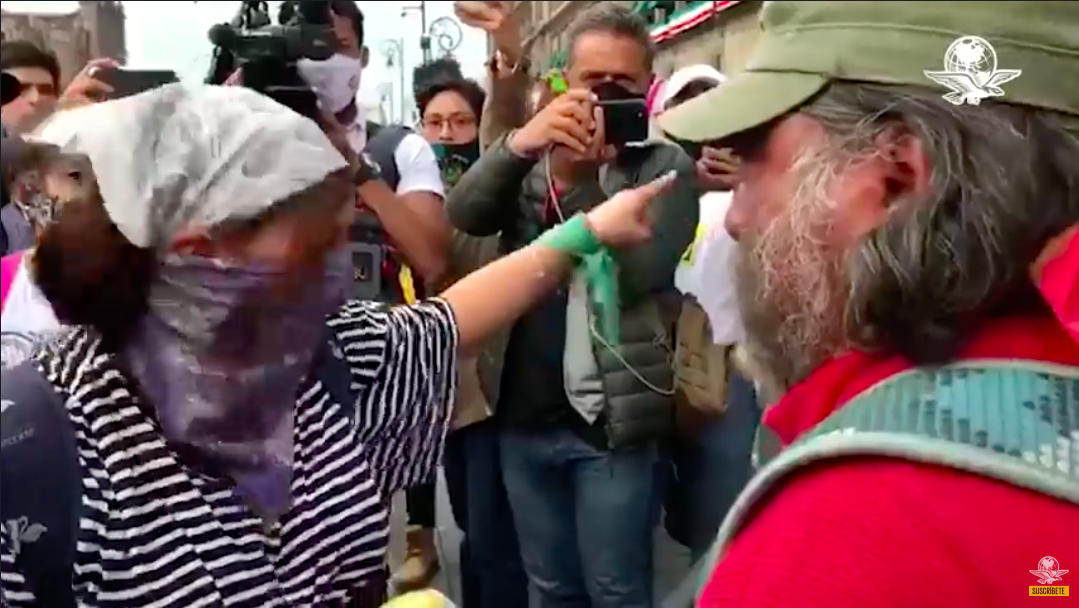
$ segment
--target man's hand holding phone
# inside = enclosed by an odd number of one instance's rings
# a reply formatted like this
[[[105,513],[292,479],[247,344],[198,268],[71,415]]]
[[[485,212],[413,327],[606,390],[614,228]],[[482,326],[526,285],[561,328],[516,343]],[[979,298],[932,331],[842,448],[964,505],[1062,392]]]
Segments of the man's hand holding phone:
[[[113,59],[96,59],[88,63],[70,83],[58,100],[58,108],[63,109],[70,109],[104,101],[113,90],[111,86],[101,81],[97,76],[100,71],[108,69],[115,69],[120,65]]]
[[[550,155],[551,173],[559,187],[571,186],[584,179],[595,178],[601,165],[615,158],[615,148],[607,143],[606,124],[604,108],[597,105],[592,108],[592,127],[590,141],[583,153],[577,150],[556,144],[551,149]]]
[[[703,188],[708,191],[719,191],[733,189],[737,184],[740,161],[731,149],[721,149],[705,146],[702,150],[701,156],[696,163],[698,180]]]
[[[571,90],[555,99],[542,109],[523,127],[512,134],[508,142],[510,149],[519,156],[526,158],[537,157],[552,146],[560,146],[583,155],[589,154],[597,127],[594,116],[595,98],[589,90]]]

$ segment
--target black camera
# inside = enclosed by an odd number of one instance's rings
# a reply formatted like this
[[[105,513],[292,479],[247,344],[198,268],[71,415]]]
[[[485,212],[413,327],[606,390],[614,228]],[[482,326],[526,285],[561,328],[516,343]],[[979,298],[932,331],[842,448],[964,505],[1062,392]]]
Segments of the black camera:
[[[276,24],[271,21],[268,2],[243,1],[237,15],[231,23],[214,25],[208,32],[209,39],[215,47],[213,60],[207,80],[208,84],[222,84],[235,72],[242,69],[243,85],[266,95],[300,114],[317,121],[320,115],[316,96],[297,71],[296,64],[301,59],[326,60],[335,54],[338,45],[332,26],[329,0],[294,0],[281,3]]]

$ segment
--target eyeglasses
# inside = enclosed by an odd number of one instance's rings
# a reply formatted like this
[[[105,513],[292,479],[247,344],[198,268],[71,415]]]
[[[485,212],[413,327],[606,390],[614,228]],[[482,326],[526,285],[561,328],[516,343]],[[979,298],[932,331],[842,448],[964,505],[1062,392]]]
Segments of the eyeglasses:
[[[422,126],[426,129],[440,131],[444,130],[447,126],[453,131],[458,131],[468,129],[476,126],[477,121],[474,117],[462,115],[455,115],[448,117],[435,116],[423,119]]]
[[[3,95],[5,102],[9,100],[13,100],[29,91],[34,91],[40,96],[49,96],[53,97],[57,96],[57,88],[51,83],[43,83],[23,82],[11,73],[3,72]]]

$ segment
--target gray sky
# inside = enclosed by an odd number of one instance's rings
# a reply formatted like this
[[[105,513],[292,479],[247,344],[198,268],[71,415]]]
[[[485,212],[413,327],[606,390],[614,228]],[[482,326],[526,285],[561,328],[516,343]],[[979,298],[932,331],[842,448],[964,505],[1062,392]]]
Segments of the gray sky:
[[[195,3],[188,1],[143,0],[124,2],[127,19],[127,41],[130,68],[174,69],[184,78],[203,79],[207,70],[211,47],[207,40],[206,31],[214,24],[231,20],[239,6],[240,2],[220,0]],[[396,96],[400,91],[399,67],[388,68],[382,51],[386,37],[404,37],[406,80],[410,80],[412,67],[420,60],[419,38],[421,31],[419,14],[413,11],[402,17],[402,6],[418,6],[418,2],[371,1],[359,3],[365,14],[367,43],[372,53],[371,67],[363,74],[363,98],[370,103],[379,98],[380,85],[393,81]],[[479,32],[464,28],[462,45],[455,53],[468,76],[479,78],[483,76],[486,47],[484,36]],[[3,7],[7,11],[62,13],[77,9],[78,2],[56,1],[18,1],[4,0]],[[428,1],[427,6],[428,22],[452,14],[453,1]],[[408,81],[406,91],[412,86]]]

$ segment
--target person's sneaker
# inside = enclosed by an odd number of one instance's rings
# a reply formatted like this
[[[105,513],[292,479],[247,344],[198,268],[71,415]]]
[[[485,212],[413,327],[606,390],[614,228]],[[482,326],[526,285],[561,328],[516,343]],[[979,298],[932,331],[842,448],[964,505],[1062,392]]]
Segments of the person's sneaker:
[[[411,526],[406,530],[406,558],[398,570],[394,572],[391,581],[393,590],[399,594],[427,588],[440,571],[440,563],[435,538],[435,530],[431,528],[423,528]]]
[[[456,608],[451,600],[441,593],[435,590],[427,590],[411,592],[394,599],[383,605],[383,608]]]

